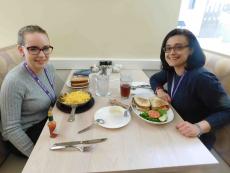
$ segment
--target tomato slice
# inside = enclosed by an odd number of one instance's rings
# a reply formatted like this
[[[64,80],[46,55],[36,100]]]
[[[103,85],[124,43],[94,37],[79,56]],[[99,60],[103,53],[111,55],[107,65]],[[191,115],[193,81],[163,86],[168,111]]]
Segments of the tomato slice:
[[[169,110],[169,106],[167,105],[165,105],[159,108],[162,110]]]
[[[152,110],[148,111],[148,113],[149,117],[154,118],[159,118],[160,117],[160,113],[156,111]]]

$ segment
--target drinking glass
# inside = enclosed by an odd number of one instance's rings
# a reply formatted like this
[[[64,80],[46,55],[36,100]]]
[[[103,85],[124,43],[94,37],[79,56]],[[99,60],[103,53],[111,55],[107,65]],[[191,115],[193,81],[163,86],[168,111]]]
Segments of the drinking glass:
[[[97,73],[90,73],[89,76],[89,89],[90,93],[94,95],[96,92],[96,85],[97,79],[96,81],[97,75]]]
[[[96,95],[99,96],[106,96],[110,94],[109,91],[109,76],[105,75],[98,75],[96,79]]]
[[[120,77],[120,93],[122,98],[129,98],[130,94],[132,79],[131,75],[129,74],[122,74],[121,72]]]

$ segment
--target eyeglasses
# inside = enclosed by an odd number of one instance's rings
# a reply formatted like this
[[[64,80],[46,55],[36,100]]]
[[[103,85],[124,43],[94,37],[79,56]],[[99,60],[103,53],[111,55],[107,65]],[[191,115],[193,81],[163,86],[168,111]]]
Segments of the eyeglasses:
[[[173,47],[167,46],[163,48],[163,49],[165,53],[169,53],[173,50],[175,52],[179,52],[183,50],[185,48],[190,46],[188,45],[177,45]]]
[[[40,51],[41,51],[46,55],[48,55],[52,52],[53,48],[52,46],[45,46],[42,48],[40,48],[36,46],[32,46],[30,47],[26,47],[27,51],[28,49],[29,54],[34,55],[39,55]]]

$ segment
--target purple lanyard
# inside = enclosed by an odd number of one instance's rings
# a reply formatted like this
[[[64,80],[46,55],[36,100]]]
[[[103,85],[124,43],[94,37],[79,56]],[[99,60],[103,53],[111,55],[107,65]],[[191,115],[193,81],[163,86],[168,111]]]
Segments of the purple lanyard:
[[[23,64],[25,68],[31,76],[35,81],[43,90],[49,97],[53,105],[54,101],[55,103],[56,97],[54,87],[54,85],[50,78],[48,74],[48,70],[45,68],[44,67],[44,71],[48,80],[48,81],[52,88],[54,92],[53,93],[55,94],[50,93],[45,85],[40,81],[38,77],[28,66],[26,62],[23,63],[25,64]]]
[[[172,100],[175,95],[184,77],[186,73],[186,71],[180,78],[180,79],[177,84],[176,87],[174,86],[175,84],[174,85],[175,81],[175,74],[174,74],[171,88],[171,99],[172,97]],[[173,88],[175,87],[175,89]]]

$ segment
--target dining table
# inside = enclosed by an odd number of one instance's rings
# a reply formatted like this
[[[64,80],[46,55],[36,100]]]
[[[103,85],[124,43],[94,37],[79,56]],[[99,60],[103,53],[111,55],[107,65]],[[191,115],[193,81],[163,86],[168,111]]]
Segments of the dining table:
[[[114,127],[107,128],[100,125],[95,125],[87,131],[79,134],[78,131],[91,124],[94,120],[94,116],[99,109],[106,107],[111,106],[110,100],[115,98],[125,104],[129,104],[133,95],[137,94],[137,90],[131,91],[131,96],[127,99],[120,97],[120,73],[111,73],[109,81],[109,88],[110,94],[106,96],[98,96],[92,93],[93,101],[93,105],[87,110],[83,112],[75,114],[75,121],[68,123],[69,114],[59,109],[56,104],[51,112],[57,125],[55,130],[58,135],[56,138],[51,138],[47,124],[45,125],[39,138],[22,172],[25,173],[62,173],[66,172],[70,173],[87,172],[93,173],[100,172],[138,172],[142,173],[153,172],[193,172],[201,170],[201,172],[211,169],[219,163],[212,154],[197,137],[191,138],[186,137],[180,134],[176,128],[176,124],[183,120],[177,112],[172,108],[174,119],[168,123],[162,124],[155,124],[147,122],[142,119],[131,109],[130,121],[122,127]],[[86,140],[108,138],[104,142],[94,144],[90,151],[82,152],[76,149],[51,150],[50,147],[55,143]],[[134,82],[142,82],[149,83],[149,79],[145,73],[140,69],[129,69],[123,70],[131,75]],[[74,91],[80,89],[73,89],[67,85],[75,70],[72,70],[66,80],[67,82],[63,87],[62,93]],[[154,94],[151,89],[145,89],[150,93]],[[88,88],[84,88],[86,91]]]

